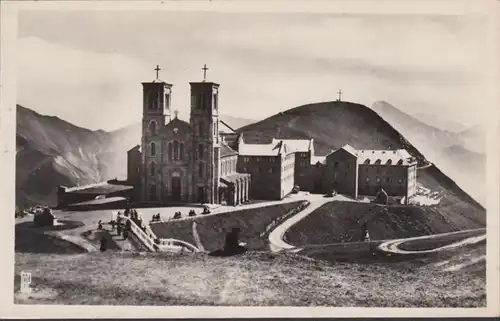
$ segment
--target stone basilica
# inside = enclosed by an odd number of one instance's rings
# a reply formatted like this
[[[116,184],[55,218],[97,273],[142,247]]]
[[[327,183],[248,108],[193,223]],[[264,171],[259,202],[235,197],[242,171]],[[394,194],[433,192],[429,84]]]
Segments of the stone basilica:
[[[142,83],[143,91],[142,143],[128,151],[128,181],[134,184],[137,199],[146,203],[220,203],[237,205],[249,200],[250,174],[238,173],[236,170],[238,153],[227,144],[219,132],[219,84],[205,81],[190,83],[191,91],[191,102],[189,123],[178,118],[176,113],[171,117],[171,105],[172,85],[158,79],[151,82]]]

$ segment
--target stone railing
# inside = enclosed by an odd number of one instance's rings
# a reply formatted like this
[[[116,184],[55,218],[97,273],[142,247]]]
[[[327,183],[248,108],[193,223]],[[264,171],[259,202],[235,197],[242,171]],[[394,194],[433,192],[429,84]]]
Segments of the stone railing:
[[[155,245],[154,238],[152,238],[144,231],[129,217],[120,214],[116,216],[120,217],[126,221],[128,220],[130,223],[132,233],[151,251],[154,252],[156,251]]]
[[[268,225],[266,227],[265,231],[263,231],[260,235],[261,239],[262,238],[269,233],[280,224],[284,221],[288,219],[290,217],[300,212],[306,208],[310,205],[310,201],[302,201],[298,206],[289,210],[283,215],[279,217],[274,220]]]
[[[186,249],[191,252],[202,252],[197,247],[187,242],[180,240],[169,238],[171,239],[162,239],[157,237],[148,224],[144,224],[144,227],[142,228],[135,223],[130,217],[122,214],[117,214],[117,217],[120,217],[125,220],[129,220],[131,224],[131,230],[136,236],[150,251],[154,252],[158,251],[165,252],[182,252]],[[138,212],[138,218],[140,215]]]
[[[186,248],[191,252],[200,252],[202,251],[195,246],[187,242],[175,239],[159,239],[159,244],[157,244],[159,251],[178,252],[183,252]]]

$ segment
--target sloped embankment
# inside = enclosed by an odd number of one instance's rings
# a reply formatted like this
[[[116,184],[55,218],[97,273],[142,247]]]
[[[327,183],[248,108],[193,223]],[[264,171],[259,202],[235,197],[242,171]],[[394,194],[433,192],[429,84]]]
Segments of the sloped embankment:
[[[362,241],[362,224],[366,222],[369,233],[372,240],[383,240],[405,238],[451,232],[468,229],[485,227],[483,223],[470,218],[467,214],[451,213],[441,211],[433,207],[404,206],[400,205],[386,206],[369,203],[341,202],[332,202],[324,205],[289,229],[285,234],[285,240],[289,243],[296,246],[315,244],[317,245],[333,243]]]
[[[174,220],[167,222],[151,224],[151,228],[156,235],[161,238],[175,238],[193,244],[197,244],[194,238],[192,226],[193,222],[197,223],[196,227],[203,247],[208,251],[213,251],[224,247],[225,236],[231,229],[236,227],[241,229],[240,236],[241,241],[247,243],[247,247],[251,249],[265,249],[267,245],[265,237],[261,237],[261,233],[266,230],[267,226],[277,219],[283,216],[292,209],[298,207],[302,202],[299,201],[264,207],[247,209],[227,213],[215,214],[211,214],[204,216],[200,216],[190,219]]]

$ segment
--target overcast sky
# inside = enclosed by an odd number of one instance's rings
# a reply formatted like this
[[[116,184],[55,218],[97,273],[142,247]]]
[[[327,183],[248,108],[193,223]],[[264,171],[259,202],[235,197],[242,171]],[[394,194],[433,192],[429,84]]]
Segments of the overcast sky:
[[[209,65],[208,80],[220,83],[220,109],[223,114],[254,119],[260,119],[299,105],[314,102],[334,100],[339,89],[343,90],[345,100],[362,103],[369,106],[377,100],[384,100],[409,113],[430,113],[471,125],[481,120],[485,109],[483,96],[486,77],[488,42],[485,19],[477,16],[398,15],[394,16],[281,13],[149,12],[23,12],[19,15],[18,64],[18,103],[44,114],[54,115],[86,128],[112,130],[140,120],[142,110],[141,82],[155,79],[154,67],[158,64],[162,67],[159,78],[174,85],[173,108],[179,110],[181,118],[187,119],[189,110],[189,81],[201,81],[203,64]]]

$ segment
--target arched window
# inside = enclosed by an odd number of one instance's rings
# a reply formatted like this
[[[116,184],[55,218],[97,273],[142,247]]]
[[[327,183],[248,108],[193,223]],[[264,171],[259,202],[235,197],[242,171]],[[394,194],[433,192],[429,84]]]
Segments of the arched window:
[[[176,160],[178,160],[179,154],[179,149],[178,142],[176,139],[173,143],[173,147],[174,155],[173,159]]]
[[[150,167],[150,176],[155,176],[155,171],[156,173],[155,166],[155,162],[151,162]]]
[[[198,166],[198,172],[199,178],[203,178],[203,174],[204,172],[203,167],[203,163],[199,163]]]
[[[198,136],[202,136],[203,130],[203,122],[199,122],[197,128],[197,132]]]
[[[156,133],[156,121],[151,121],[149,125],[149,134],[151,135],[155,135]]]
[[[198,157],[199,159],[203,159],[204,157],[204,145],[200,143],[199,145],[198,143]]]
[[[158,107],[158,93],[154,92],[150,92],[148,95],[148,105],[149,109],[157,109]]]
[[[213,107],[216,111],[218,107],[218,98],[217,93],[214,93],[213,96]]]
[[[168,144],[168,158],[171,162],[173,158],[173,153],[172,144],[170,141]]]
[[[201,109],[205,109],[205,99],[204,94],[203,92],[199,94],[199,108]]]
[[[151,156],[155,156],[156,154],[156,144],[153,142],[151,142]]]
[[[170,108],[170,95],[171,94],[167,93],[165,95],[165,108],[168,109]]]
[[[179,158],[181,161],[184,157],[183,158],[184,152],[184,144],[182,141],[179,145],[180,150],[179,151]]]

